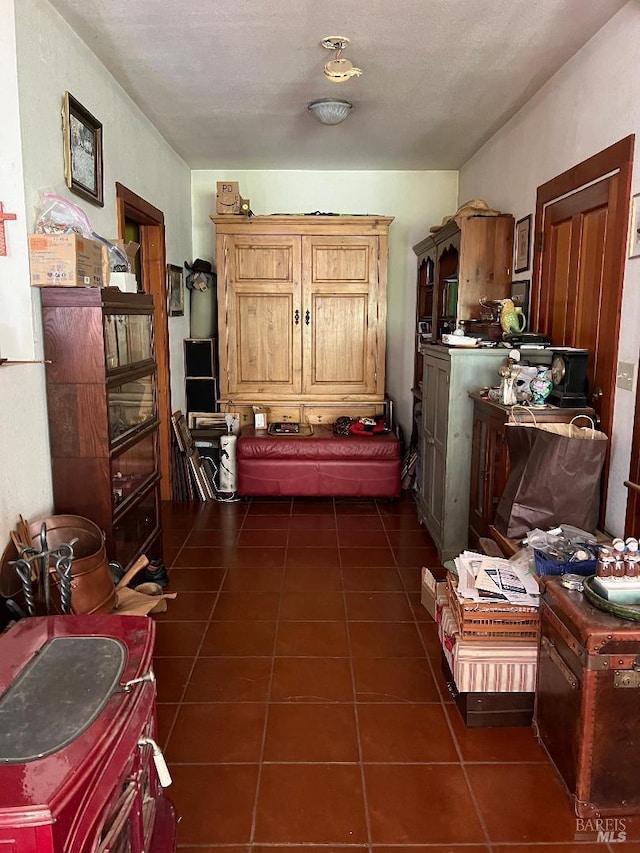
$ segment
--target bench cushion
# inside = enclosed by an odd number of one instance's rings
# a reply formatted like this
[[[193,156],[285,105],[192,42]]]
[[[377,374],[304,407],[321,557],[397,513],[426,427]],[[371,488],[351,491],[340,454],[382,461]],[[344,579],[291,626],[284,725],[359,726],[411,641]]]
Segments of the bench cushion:
[[[393,434],[358,436],[334,436],[331,427],[315,426],[312,436],[285,436],[255,435],[253,430],[242,433],[237,445],[238,473],[238,491],[242,496],[372,496],[397,497],[400,493],[400,443]]]
[[[253,432],[240,436],[237,446],[238,459],[307,459],[311,460],[324,459],[397,459],[400,455],[399,441],[394,434],[384,434],[360,436],[334,436],[330,427],[316,426],[312,436],[283,436],[257,435]]]

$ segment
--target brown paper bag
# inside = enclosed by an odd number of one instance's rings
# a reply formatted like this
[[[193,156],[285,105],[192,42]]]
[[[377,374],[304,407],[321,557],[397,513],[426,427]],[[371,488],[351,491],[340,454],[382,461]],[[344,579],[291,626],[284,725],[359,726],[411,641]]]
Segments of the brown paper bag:
[[[507,424],[506,434],[510,457],[510,471],[505,490],[498,504],[494,524],[498,531],[510,538],[520,538],[533,528],[545,529],[562,524],[569,524],[595,534],[599,514],[600,480],[608,445],[607,435],[592,428],[584,428],[571,424]]]

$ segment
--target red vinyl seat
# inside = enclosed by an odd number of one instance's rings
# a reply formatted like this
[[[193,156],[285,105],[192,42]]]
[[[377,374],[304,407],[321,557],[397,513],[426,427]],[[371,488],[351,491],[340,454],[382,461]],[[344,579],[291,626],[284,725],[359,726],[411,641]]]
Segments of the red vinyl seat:
[[[256,434],[253,429],[244,431],[237,443],[238,493],[243,496],[293,496],[398,497],[400,493],[400,442],[394,434],[335,436],[331,426],[315,426],[312,436],[274,436],[267,434]]]

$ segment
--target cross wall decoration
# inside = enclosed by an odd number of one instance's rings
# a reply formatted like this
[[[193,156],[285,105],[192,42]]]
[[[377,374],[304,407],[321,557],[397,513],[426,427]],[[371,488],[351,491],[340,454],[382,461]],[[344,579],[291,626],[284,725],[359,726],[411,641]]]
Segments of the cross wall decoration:
[[[0,202],[0,256],[6,256],[7,254],[6,246],[5,225],[6,221],[16,220],[17,216],[15,213],[8,213],[4,212],[4,207],[2,202]]]

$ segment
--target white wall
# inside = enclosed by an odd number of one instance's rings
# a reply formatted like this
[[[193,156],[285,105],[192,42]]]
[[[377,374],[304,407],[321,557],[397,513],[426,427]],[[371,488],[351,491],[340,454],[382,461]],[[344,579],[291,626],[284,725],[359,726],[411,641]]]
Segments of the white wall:
[[[322,212],[389,215],[396,217],[390,227],[389,248],[387,344],[387,391],[396,403],[396,413],[408,441],[411,429],[411,388],[413,376],[416,270],[416,258],[411,247],[427,235],[431,225],[440,223],[444,216],[455,212],[457,204],[457,172],[400,172],[224,171],[193,171],[192,176],[192,204],[194,256],[214,261],[215,249],[214,227],[209,218],[215,211],[217,180],[239,181],[241,196],[250,199],[254,214]]]
[[[460,171],[460,198],[485,197],[495,207],[513,212],[517,219],[535,211],[536,187],[627,135],[640,131],[640,102],[636,87],[640,80],[638,49],[640,42],[640,7],[632,0],[577,54],[541,89],[521,111],[477,152]],[[635,402],[635,386],[633,392],[616,389],[614,424],[611,440],[611,463],[606,521],[607,530],[617,535],[623,534],[627,494],[622,482],[628,478]],[[637,365],[640,339],[640,258],[627,260],[623,300],[623,320],[619,344],[619,359]],[[637,139],[632,193],[640,192],[640,145]]]
[[[9,258],[0,258],[0,352],[14,358],[42,358],[38,291],[29,287],[26,236],[34,227],[35,208],[40,191],[49,190],[68,198],[84,208],[96,232],[108,238],[116,235],[115,181],[119,181],[165,213],[167,262],[180,265],[191,256],[190,171],[81,40],[45,0],[0,0],[0,65],[2,121],[0,125],[0,171],[2,191],[0,201],[19,214],[19,221],[7,225]],[[20,513],[33,519],[51,511],[52,499],[43,367],[39,365],[4,366],[0,368],[0,468],[3,482],[0,491],[0,540],[5,539]],[[61,109],[65,89],[71,92],[104,126],[104,205],[103,209],[68,193],[64,180]],[[182,338],[188,335],[188,312],[184,318],[171,318],[173,403],[176,408],[183,405]]]

